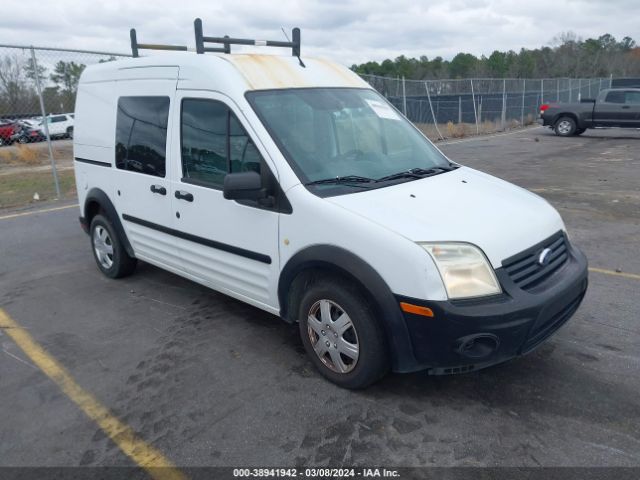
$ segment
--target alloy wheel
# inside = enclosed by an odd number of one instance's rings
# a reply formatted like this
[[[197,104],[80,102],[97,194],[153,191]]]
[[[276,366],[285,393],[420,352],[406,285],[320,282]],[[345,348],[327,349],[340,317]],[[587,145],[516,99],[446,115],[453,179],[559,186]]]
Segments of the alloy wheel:
[[[93,235],[93,244],[96,257],[101,266],[109,270],[113,264],[113,244],[108,232],[102,225],[97,225],[94,230]]]
[[[359,356],[359,345],[357,333],[354,324],[349,316],[339,304],[327,299],[323,299],[313,303],[308,315],[307,328],[310,341],[315,353],[325,366],[335,372],[343,374],[351,372],[356,366]]]
[[[559,133],[564,135],[568,134],[571,130],[572,126],[570,122],[566,120],[564,120],[559,123],[557,128]]]

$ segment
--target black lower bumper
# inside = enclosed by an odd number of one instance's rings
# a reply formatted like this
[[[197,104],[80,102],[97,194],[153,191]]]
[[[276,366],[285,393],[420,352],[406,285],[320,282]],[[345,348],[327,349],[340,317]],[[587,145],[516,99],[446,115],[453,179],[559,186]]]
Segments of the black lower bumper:
[[[587,259],[578,249],[570,246],[568,261],[536,291],[525,291],[516,286],[502,268],[497,269],[496,273],[504,291],[501,295],[489,298],[470,300],[428,302],[405,297],[398,297],[399,301],[426,306],[434,312],[433,318],[404,313],[410,335],[418,370],[427,369],[432,374],[464,373],[500,363],[533,350],[562,326],[577,310],[586,292],[588,282]]]

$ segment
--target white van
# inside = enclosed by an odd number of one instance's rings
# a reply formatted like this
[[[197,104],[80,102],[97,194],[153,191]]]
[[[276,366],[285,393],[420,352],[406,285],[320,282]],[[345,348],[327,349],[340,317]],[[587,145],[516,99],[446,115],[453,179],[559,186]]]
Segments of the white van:
[[[216,54],[187,52],[163,54],[89,66],[82,75],[77,96],[74,156],[82,226],[88,232],[99,270],[115,279],[132,273],[139,259],[236,298],[299,325],[303,343],[317,369],[330,380],[347,388],[361,388],[381,378],[387,371],[441,374],[471,372],[530,352],[574,315],[587,290],[587,263],[584,255],[570,243],[560,215],[543,199],[523,189],[449,160],[385,99],[346,67],[324,60],[299,56],[299,34],[293,38],[294,57],[225,53],[237,39],[203,37],[200,32],[197,52],[222,51]],[[206,41],[220,41],[224,48],[202,47]],[[135,55],[141,47],[131,36]]]

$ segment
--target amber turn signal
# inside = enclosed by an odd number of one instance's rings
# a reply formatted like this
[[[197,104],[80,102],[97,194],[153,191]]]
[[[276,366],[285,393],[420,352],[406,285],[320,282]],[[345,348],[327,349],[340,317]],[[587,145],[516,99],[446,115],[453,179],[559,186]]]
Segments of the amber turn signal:
[[[408,303],[404,302],[400,302],[401,310],[405,312],[432,318],[434,317],[434,313],[430,308],[422,306],[415,305]]]

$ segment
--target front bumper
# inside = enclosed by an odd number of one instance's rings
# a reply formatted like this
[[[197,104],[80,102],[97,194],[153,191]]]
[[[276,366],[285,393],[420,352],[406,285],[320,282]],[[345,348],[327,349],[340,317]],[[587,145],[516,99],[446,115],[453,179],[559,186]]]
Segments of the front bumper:
[[[577,248],[568,245],[568,258],[564,265],[534,291],[524,291],[514,284],[503,268],[496,269],[496,273],[505,293],[490,298],[446,301],[424,301],[398,296],[399,301],[426,306],[434,312],[433,318],[404,313],[417,363],[417,370],[426,369],[433,375],[468,372],[499,363],[530,352],[552,335],[576,312],[586,292],[588,283],[587,259]]]

